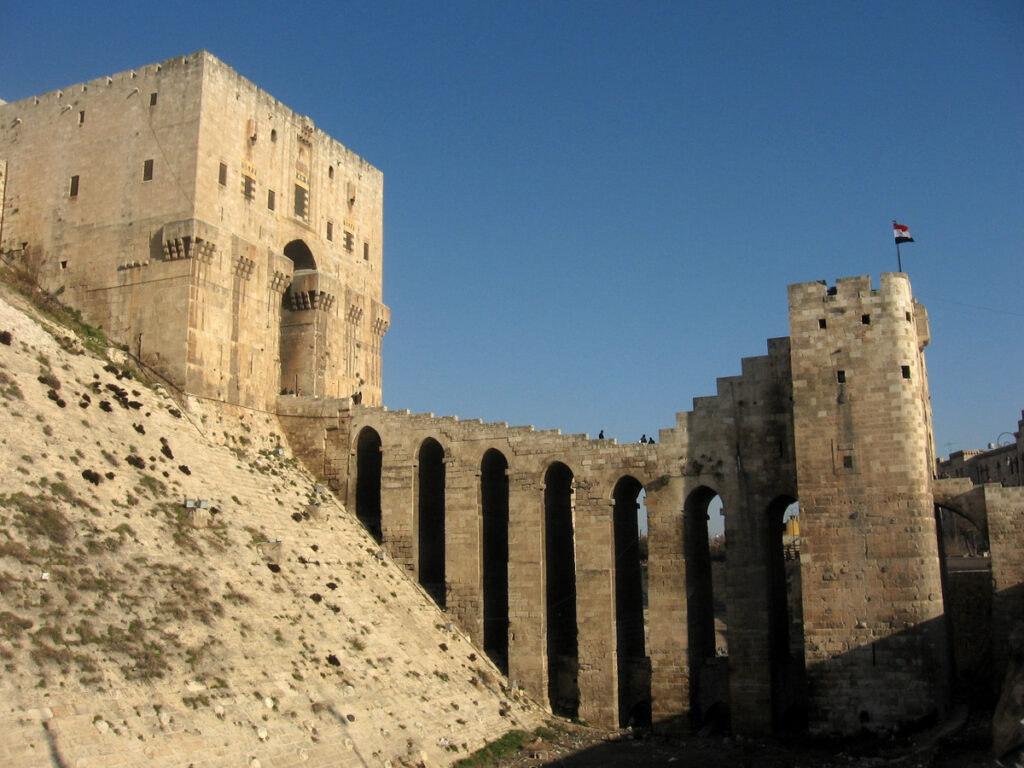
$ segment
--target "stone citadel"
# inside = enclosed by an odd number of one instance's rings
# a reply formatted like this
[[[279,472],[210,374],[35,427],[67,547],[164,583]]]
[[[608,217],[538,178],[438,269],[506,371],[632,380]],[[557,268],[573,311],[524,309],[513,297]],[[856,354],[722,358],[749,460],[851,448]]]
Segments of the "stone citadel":
[[[815,733],[881,731],[943,715],[950,704],[965,635],[991,649],[993,681],[1003,673],[1012,621],[1024,613],[1024,495],[1020,488],[937,479],[924,348],[930,341],[928,318],[903,272],[851,278],[789,286],[790,337],[768,340],[766,355],[742,360],[742,374],[719,379],[715,396],[700,397],[650,444],[639,445],[382,408],[381,342],[391,318],[382,298],[382,174],[205,51],[0,106],[0,247],[5,255],[184,393],[275,413],[293,450],[505,673],[555,712],[608,726],[649,721],[659,727],[685,727],[727,715],[734,731],[751,735],[806,728]],[[958,621],[939,543],[936,504],[962,515],[987,534],[991,556],[991,626],[969,627]],[[727,653],[716,646],[713,579],[707,527],[708,504],[717,495],[725,508]],[[795,501],[800,503],[800,559],[787,562],[782,542],[783,513]],[[642,491],[649,526],[645,591],[636,514]]]

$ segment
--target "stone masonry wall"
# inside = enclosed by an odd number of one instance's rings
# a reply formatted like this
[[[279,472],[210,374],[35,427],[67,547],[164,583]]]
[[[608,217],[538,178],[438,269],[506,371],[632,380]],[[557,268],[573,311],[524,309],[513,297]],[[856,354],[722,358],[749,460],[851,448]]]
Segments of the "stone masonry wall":
[[[987,483],[983,487],[987,513],[992,569],[992,597],[993,649],[994,672],[996,680],[1001,682],[1006,671],[1009,654],[1009,639],[1016,625],[1024,621],[1024,488],[1017,487],[1009,488]]]
[[[351,405],[346,402],[283,397],[278,401],[283,423],[296,452],[325,476],[352,509],[356,508],[356,446],[362,431],[371,428],[382,440],[381,501],[383,544],[389,553],[415,576],[419,569],[417,498],[418,454],[425,441],[434,439],[444,448],[446,610],[479,645],[483,640],[483,561],[480,484],[481,463],[487,450],[499,450],[509,464],[508,659],[510,677],[540,700],[547,697],[549,675],[546,647],[544,512],[544,479],[547,468],[557,460],[572,471],[580,718],[596,723],[618,725],[618,658],[615,623],[614,487],[622,477],[633,477],[645,488],[650,536],[651,694],[655,721],[663,726],[686,723],[690,710],[684,543],[680,524],[685,494],[712,485],[726,500],[731,559],[730,596],[740,607],[729,628],[736,633],[732,686],[749,702],[737,708],[734,725],[749,733],[771,730],[773,705],[771,655],[770,619],[773,609],[767,589],[769,501],[796,495],[792,466],[792,431],[788,414],[788,342],[771,340],[769,356],[743,360],[743,375],[719,381],[719,396],[698,399],[693,414],[680,414],[677,428],[662,431],[659,445],[625,444],[551,431]],[[325,450],[341,458],[347,441],[347,477],[337,469],[346,462],[326,458]]]

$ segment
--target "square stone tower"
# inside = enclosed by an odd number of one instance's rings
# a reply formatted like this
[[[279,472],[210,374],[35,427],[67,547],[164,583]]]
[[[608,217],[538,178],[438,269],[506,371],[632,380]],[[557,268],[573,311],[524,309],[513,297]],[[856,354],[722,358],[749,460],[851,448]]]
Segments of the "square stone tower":
[[[367,405],[381,403],[381,342],[391,317],[382,300],[382,173],[208,53],[203,51],[0,106],[0,168],[7,165],[0,191],[0,247],[9,261],[20,261],[42,286],[82,312],[85,318],[184,391],[242,405],[270,408],[281,391],[316,396],[355,397]]]
[[[820,731],[883,730],[937,713],[948,697],[949,662],[932,486],[934,461],[931,414],[923,350],[929,340],[927,313],[913,298],[906,274],[883,273],[880,289],[873,289],[868,276],[840,280],[831,288],[820,282],[789,286],[794,435],[799,496],[805,656],[813,727]]]

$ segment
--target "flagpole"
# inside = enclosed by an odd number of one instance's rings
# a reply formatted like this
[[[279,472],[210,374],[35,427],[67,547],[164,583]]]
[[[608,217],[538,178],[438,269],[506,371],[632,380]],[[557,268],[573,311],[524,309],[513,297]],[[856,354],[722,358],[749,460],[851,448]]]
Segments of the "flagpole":
[[[898,238],[895,237],[896,233],[896,229],[897,221],[893,219],[894,237],[895,243],[897,251],[898,261],[898,271],[902,273],[902,266],[900,250],[900,244]]]

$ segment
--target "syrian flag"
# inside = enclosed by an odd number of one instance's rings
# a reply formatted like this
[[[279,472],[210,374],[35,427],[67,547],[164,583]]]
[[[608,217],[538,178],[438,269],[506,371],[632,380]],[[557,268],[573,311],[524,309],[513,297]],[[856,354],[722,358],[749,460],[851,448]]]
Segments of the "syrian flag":
[[[893,231],[896,245],[903,243],[910,242],[914,242],[914,241],[909,232],[909,228],[894,221],[893,224]]]

